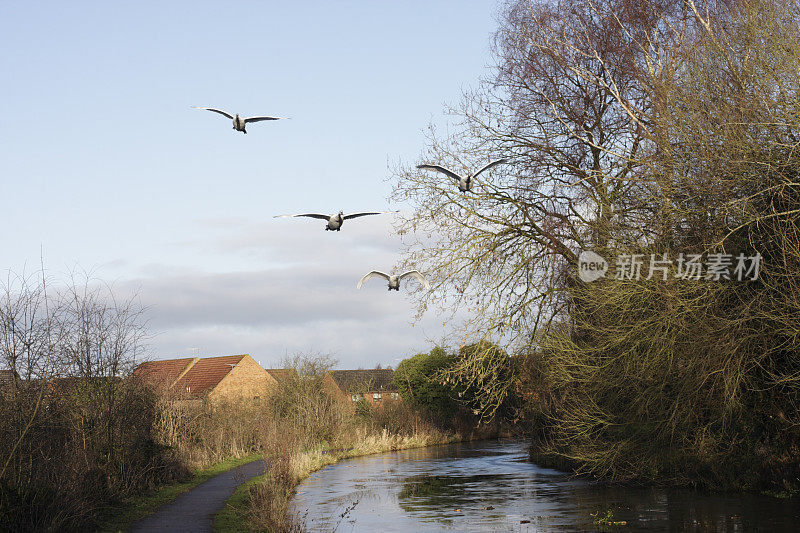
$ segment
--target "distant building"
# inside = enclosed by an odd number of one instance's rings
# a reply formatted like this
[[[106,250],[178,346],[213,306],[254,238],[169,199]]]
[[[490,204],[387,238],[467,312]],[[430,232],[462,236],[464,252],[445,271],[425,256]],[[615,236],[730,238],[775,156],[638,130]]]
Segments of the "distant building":
[[[376,407],[400,400],[399,390],[393,385],[393,369],[374,369],[372,370],[331,370],[325,376],[323,382],[323,389],[329,394],[338,399],[349,402],[357,402],[363,400],[369,405]]]
[[[151,361],[140,364],[133,372],[134,377],[140,379],[161,394],[169,394],[181,397],[197,398],[206,398],[210,400],[259,399],[271,393],[277,385],[277,380],[248,355],[243,355],[200,358],[191,358]]]
[[[15,370],[0,370],[0,398],[6,398],[10,397],[13,385],[14,378],[15,374]]]

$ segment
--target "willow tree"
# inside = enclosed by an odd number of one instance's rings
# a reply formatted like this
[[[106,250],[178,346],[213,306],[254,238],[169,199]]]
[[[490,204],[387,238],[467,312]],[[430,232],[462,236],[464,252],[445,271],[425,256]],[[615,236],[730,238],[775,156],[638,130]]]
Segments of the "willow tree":
[[[687,0],[684,24],[675,24],[673,14],[661,6],[651,6],[669,40],[636,40],[640,53],[634,54],[638,85],[648,96],[643,106],[609,84],[618,102],[641,128],[646,156],[639,159],[636,195],[653,222],[647,238],[629,245],[628,253],[761,255],[761,274],[743,282],[704,276],[695,280],[678,279],[673,269],[662,279],[577,285],[568,292],[582,305],[570,308],[570,328],[548,336],[543,345],[548,385],[560,394],[560,403],[548,412],[550,431],[541,448],[553,456],[572,458],[586,472],[613,479],[656,479],[684,484],[796,490],[796,449],[800,433],[800,335],[798,297],[800,289],[800,159],[797,155],[800,101],[799,3],[768,0],[705,2]]]

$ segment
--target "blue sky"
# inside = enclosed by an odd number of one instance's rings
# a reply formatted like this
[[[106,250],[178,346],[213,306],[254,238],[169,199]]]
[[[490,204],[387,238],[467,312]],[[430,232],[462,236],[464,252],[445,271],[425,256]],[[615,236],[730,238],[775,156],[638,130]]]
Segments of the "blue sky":
[[[412,328],[415,304],[407,294],[389,294],[379,283],[355,292],[357,279],[372,268],[389,270],[400,257],[401,242],[391,235],[391,216],[357,219],[335,234],[322,231],[323,221],[272,219],[282,213],[401,209],[387,204],[389,164],[414,161],[424,145],[424,130],[431,120],[444,125],[443,104],[458,102],[462,89],[475,85],[491,63],[489,48],[497,7],[493,1],[261,2],[231,4],[216,2],[0,2],[0,72],[4,81],[0,101],[0,157],[3,245],[0,249],[0,268],[31,271],[38,266],[41,249],[46,268],[55,277],[77,267],[113,284],[121,292],[136,290],[150,317],[152,357],[187,356],[195,346],[203,355],[248,352],[265,365],[277,364],[284,355],[302,351],[333,354],[343,367],[392,364],[440,339],[450,328],[441,317],[427,316]],[[190,106],[218,107],[245,115],[278,115],[292,119],[248,125],[248,135],[233,131],[228,119]]]

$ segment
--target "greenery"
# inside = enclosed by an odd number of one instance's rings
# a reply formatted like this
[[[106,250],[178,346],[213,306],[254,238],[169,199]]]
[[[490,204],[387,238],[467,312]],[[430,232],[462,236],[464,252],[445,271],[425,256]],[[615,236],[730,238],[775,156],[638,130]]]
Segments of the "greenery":
[[[716,6],[708,12],[689,12],[687,23],[697,29],[688,36],[665,34],[657,47],[672,58],[654,70],[641,65],[640,84],[648,102],[630,106],[631,120],[643,120],[655,149],[639,158],[639,175],[649,183],[645,201],[662,225],[642,244],[609,241],[608,250],[617,253],[642,253],[646,257],[698,252],[762,255],[759,280],[741,281],[677,279],[673,270],[666,279],[610,280],[569,286],[569,326],[548,333],[539,345],[545,360],[543,368],[553,402],[547,412],[550,437],[539,442],[537,454],[575,458],[580,470],[607,479],[657,481],[712,487],[796,489],[800,464],[796,459],[800,437],[798,304],[800,265],[798,253],[798,161],[794,133],[800,128],[797,99],[777,96],[798,93],[800,57],[786,39],[800,28],[797,5],[748,0],[729,7]],[[654,9],[648,13],[663,21],[674,14]]]
[[[234,493],[225,503],[225,507],[214,517],[213,530],[218,533],[235,533],[242,530],[242,525],[246,518],[248,510],[249,498],[251,489],[260,484],[267,482],[267,474],[252,478],[238,487]]]
[[[628,525],[626,521],[615,520],[613,510],[609,509],[604,512],[598,511],[590,515],[594,518],[594,524],[600,526],[623,526]]]
[[[454,387],[444,382],[444,372],[452,368],[455,362],[455,354],[448,353],[443,347],[435,347],[428,353],[420,353],[402,361],[397,367],[394,373],[394,383],[400,392],[403,401],[408,403],[416,408],[428,410],[433,416],[450,418],[459,410],[458,395]]]
[[[433,348],[429,353],[421,353],[402,361],[394,373],[394,383],[400,392],[404,402],[416,409],[424,412],[447,427],[472,427],[480,420],[487,422],[516,422],[519,414],[520,404],[518,390],[522,358],[513,359],[499,346],[485,341],[464,346],[454,352],[438,346]]]
[[[153,435],[160,413],[156,397],[134,380],[120,378],[131,370],[144,334],[141,312],[131,301],[119,301],[105,288],[71,280],[56,290],[49,290],[44,279],[10,278],[0,298],[0,365],[9,371],[11,381],[0,390],[0,529],[12,531],[47,530],[85,530],[95,525],[104,506],[184,477],[188,471],[185,463]]]

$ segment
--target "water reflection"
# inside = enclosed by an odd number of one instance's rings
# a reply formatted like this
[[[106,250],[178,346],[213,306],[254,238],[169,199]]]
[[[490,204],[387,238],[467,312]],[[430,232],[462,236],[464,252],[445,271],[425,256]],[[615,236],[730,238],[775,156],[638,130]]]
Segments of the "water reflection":
[[[542,468],[528,461],[525,444],[517,441],[490,441],[395,452],[353,459],[334,465],[314,474],[298,487],[298,494],[293,503],[295,512],[305,517],[308,528],[313,531],[526,531],[646,530],[652,531],[800,531],[800,502],[750,494],[706,494],[695,491],[603,486],[575,478],[565,473]],[[593,516],[605,516],[610,511],[614,521],[625,522],[626,526],[598,526]]]

